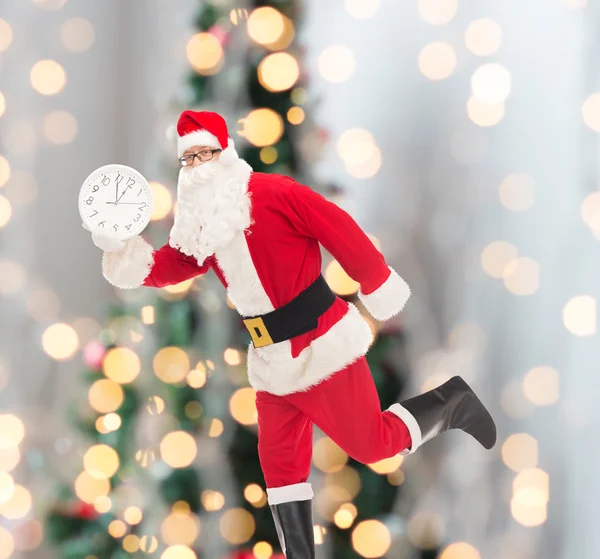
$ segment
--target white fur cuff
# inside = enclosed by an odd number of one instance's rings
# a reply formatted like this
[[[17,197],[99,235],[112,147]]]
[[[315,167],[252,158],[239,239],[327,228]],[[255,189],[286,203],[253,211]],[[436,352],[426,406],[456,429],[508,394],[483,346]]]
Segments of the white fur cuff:
[[[268,505],[275,505],[288,502],[311,500],[314,495],[311,484],[309,483],[301,483],[275,488],[267,488]]]
[[[181,157],[186,150],[194,146],[206,146],[216,148],[221,148],[218,140],[216,136],[206,130],[199,130],[190,133],[178,138],[177,146],[179,157]]]
[[[389,319],[398,314],[403,308],[410,296],[410,288],[406,282],[389,266],[391,273],[387,280],[378,288],[373,292],[366,295],[359,290],[358,297],[373,317],[381,322]]]
[[[400,455],[406,455],[414,453],[417,448],[422,444],[422,435],[421,430],[414,416],[405,408],[398,403],[396,403],[388,408],[389,412],[393,413],[402,420],[408,429],[411,437],[411,447],[401,452]]]
[[[141,286],[148,275],[149,275],[153,265],[153,248],[139,235],[126,241],[123,249],[117,252],[105,252],[103,256],[102,266],[103,274],[107,281],[116,287],[123,289],[133,289]]]

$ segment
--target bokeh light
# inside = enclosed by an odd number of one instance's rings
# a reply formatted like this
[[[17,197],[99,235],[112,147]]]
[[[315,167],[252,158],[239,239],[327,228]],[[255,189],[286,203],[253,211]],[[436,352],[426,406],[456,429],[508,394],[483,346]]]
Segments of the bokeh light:
[[[111,521],[108,527],[108,533],[114,538],[120,538],[124,536],[127,531],[127,527],[123,521],[119,519],[114,519],[116,520]]]
[[[539,264],[533,259],[526,257],[521,257],[515,259],[508,263],[504,270],[504,286],[512,293],[519,296],[525,296],[533,294],[539,289],[540,277],[540,273]]]
[[[302,123],[305,118],[305,114],[304,110],[300,107],[291,107],[288,111],[286,116],[289,122],[294,125],[298,125]]]
[[[439,515],[429,511],[420,511],[413,515],[410,519],[407,526],[407,532],[408,538],[413,545],[421,549],[434,549],[438,548],[445,535],[445,526],[443,520]]]
[[[1,504],[0,505],[0,514],[6,518],[11,520],[15,520],[23,518],[29,513],[32,507],[32,498],[31,494],[27,488],[20,485],[16,484],[12,493],[9,499]]]
[[[323,437],[314,444],[313,453],[313,462],[321,471],[329,473],[341,471],[348,461],[348,454],[344,451],[328,437]]]
[[[27,274],[23,266],[17,262],[10,260],[0,259],[0,293],[7,294],[14,293],[23,288],[27,278]]]
[[[532,176],[526,173],[513,173],[504,178],[499,186],[499,197],[502,204],[508,209],[515,212],[520,212],[528,210],[532,207],[535,201],[535,189],[536,183]]]
[[[354,18],[360,20],[369,19],[375,16],[381,5],[381,0],[344,0],[344,6],[349,15]]]
[[[213,418],[210,425],[208,433],[209,437],[216,438],[220,436],[224,431],[224,425],[221,420],[217,418]]]
[[[465,42],[468,49],[474,54],[478,56],[490,56],[498,51],[502,42],[502,28],[497,22],[491,19],[486,18],[476,20],[470,23],[465,33]]]
[[[220,520],[220,532],[225,540],[234,545],[239,545],[245,543],[253,536],[255,529],[255,521],[253,515],[249,512],[241,508],[233,508],[224,513]]]
[[[558,400],[559,396],[559,374],[557,370],[548,366],[540,366],[532,369],[527,373],[523,381],[523,390],[525,395],[534,405],[543,406],[547,406],[555,404]]]
[[[344,296],[354,295],[360,287],[359,283],[351,279],[342,267],[337,260],[333,260],[327,265],[324,276],[329,286],[337,295]]]
[[[211,75],[215,74],[221,69],[224,59],[223,49],[221,43],[213,34],[205,32],[195,34],[188,42],[186,49],[187,59],[197,73],[204,75]]]
[[[540,469],[534,468],[522,470],[515,478],[513,482],[513,496],[511,502],[511,512],[515,520],[522,525],[529,527],[537,526],[543,524],[547,517],[547,505],[549,498],[549,477],[547,473]]]
[[[173,198],[171,192],[161,183],[154,181],[150,181],[149,184],[152,192],[153,202],[153,211],[151,216],[151,220],[154,221],[160,220],[166,217],[170,213],[173,206]]]
[[[300,72],[297,60],[291,54],[284,52],[277,52],[269,55],[262,60],[258,67],[258,79],[262,86],[269,91],[275,92],[284,91],[292,88],[298,79]]]
[[[403,461],[403,456],[399,455],[394,456],[368,465],[370,469],[379,474],[389,474],[396,471],[401,465]]]
[[[6,109],[6,102],[4,94],[1,91],[0,94],[0,117],[5,113]]]
[[[167,548],[161,555],[161,559],[197,559],[197,556],[193,550],[186,546],[180,545],[175,545]]]
[[[210,490],[206,490],[201,493],[201,500],[202,504],[206,511],[214,511],[221,510],[225,503],[225,499],[223,494],[219,492]]]
[[[8,502],[12,497],[14,493],[15,489],[15,484],[12,476],[8,472],[0,471],[0,505]]]
[[[241,364],[241,356],[239,351],[235,349],[231,348],[227,348],[224,352],[224,360],[228,365],[235,366]]]
[[[11,167],[9,161],[4,157],[0,155],[0,188],[4,187],[9,180],[11,176]]]
[[[206,383],[207,378],[205,370],[202,370],[197,368],[190,371],[186,378],[187,384],[193,388],[199,389],[203,387]]]
[[[76,494],[82,501],[93,505],[99,497],[107,496],[110,491],[110,483],[107,477],[99,477],[93,476],[85,470],[77,478],[74,485]]]
[[[12,216],[12,207],[8,199],[4,196],[0,194],[0,228],[5,227],[8,223]]]
[[[583,104],[582,109],[582,116],[585,123],[588,127],[597,132],[600,132],[600,92],[597,92],[590,95]]]
[[[517,258],[518,252],[515,246],[508,242],[504,241],[494,241],[487,245],[483,250],[481,254],[481,264],[484,271],[493,278],[500,279],[504,277],[506,267]]]
[[[155,552],[158,547],[158,539],[154,536],[149,536],[145,535],[140,538],[140,549],[145,552],[149,554]]]
[[[256,559],[269,559],[273,554],[273,548],[268,542],[262,541],[256,543],[253,548],[253,554]]]
[[[42,336],[42,346],[47,355],[56,360],[68,360],[75,354],[79,346],[79,342],[77,334],[73,328],[69,325],[64,323],[58,323],[50,326],[45,330]]]
[[[9,47],[12,42],[13,38],[12,28],[9,23],[4,20],[5,19],[0,18],[0,52],[4,51]]]
[[[122,404],[124,397],[123,389],[119,384],[109,379],[100,379],[92,384],[89,390],[88,395],[90,405],[97,411],[101,413],[108,413],[117,410]]]
[[[0,431],[0,471],[10,472],[20,463],[21,455],[19,448],[12,438],[6,438],[2,431]],[[0,427],[0,428],[4,429],[4,427]]]
[[[260,147],[268,146],[276,143],[282,137],[284,130],[283,118],[276,112],[270,109],[263,108],[253,110],[244,118],[239,121],[243,124],[243,129],[237,133],[254,145]]]
[[[62,44],[68,49],[75,52],[83,52],[89,50],[95,41],[95,31],[93,25],[87,20],[83,18],[77,17],[68,20],[61,26],[60,33]]]
[[[563,308],[562,316],[566,328],[573,334],[577,336],[590,336],[596,333],[596,329],[597,303],[595,297],[584,295],[575,297],[569,300]]]
[[[25,205],[31,203],[36,199],[38,192],[37,184],[34,176],[32,173],[24,171],[15,171],[12,175],[10,182],[6,186],[6,192],[11,201],[14,205]],[[2,175],[1,163],[3,158],[0,155],[0,178]]]
[[[249,36],[257,43],[263,45],[274,43],[284,34],[285,26],[283,15],[276,9],[268,7],[259,7],[252,11],[247,21],[247,28]]]
[[[93,477],[101,479],[104,478],[111,478],[118,470],[120,463],[118,454],[113,447],[103,444],[98,444],[89,448],[84,455],[83,460],[85,471]]]
[[[440,555],[438,559],[481,559],[481,556],[478,550],[470,544],[465,542],[455,542],[446,547]]]
[[[233,418],[239,423],[243,425],[253,425],[257,423],[256,392],[252,387],[244,387],[237,390],[231,397],[229,403],[230,412]]]
[[[509,436],[503,444],[501,448],[501,452],[503,461],[506,466],[517,472],[521,471],[528,468],[535,468],[538,463],[538,442],[534,437],[526,433],[520,433]]]
[[[443,42],[436,42],[426,45],[420,52],[418,58],[418,67],[422,74],[429,79],[434,80],[440,80],[448,78],[455,70],[457,63],[456,53],[450,44]]]
[[[181,468],[189,466],[193,461],[197,453],[197,445],[195,440],[189,433],[182,431],[174,431],[166,435],[160,443],[160,450],[161,456],[165,463],[174,468]]]
[[[255,484],[248,484],[244,490],[244,496],[248,502],[254,506],[258,506],[266,500],[266,494],[263,489],[259,485]]]
[[[123,540],[122,544],[124,550],[128,553],[134,553],[138,551],[140,547],[140,544],[138,536],[134,534],[128,534]]]
[[[419,12],[422,18],[431,25],[443,25],[449,23],[456,15],[458,8],[458,0],[418,0],[418,6]]]
[[[169,346],[159,350],[153,360],[153,366],[154,372],[159,379],[166,383],[171,384],[177,383],[183,381],[186,377],[190,369],[190,363],[189,358],[186,352],[180,348],[175,346]]]
[[[0,559],[8,559],[12,555],[15,548],[14,540],[12,535],[7,529],[0,525]]]
[[[11,449],[19,445],[22,441],[25,435],[25,426],[22,420],[14,414],[0,414],[0,449]]]
[[[507,69],[499,64],[494,63],[480,66],[475,71],[471,79],[471,87],[473,95],[481,102],[489,104],[495,104],[504,102],[509,96],[511,89],[511,75]]]
[[[164,542],[169,545],[180,545],[191,546],[199,535],[200,527],[199,519],[196,515],[180,511],[176,512],[174,511],[165,518],[161,526],[161,535]]]
[[[347,81],[354,72],[355,68],[355,62],[353,53],[349,48],[343,45],[332,45],[325,48],[320,54],[317,62],[318,70],[324,79],[332,83],[341,83]]]
[[[106,377],[120,384],[127,384],[133,382],[138,376],[141,371],[141,364],[140,359],[134,351],[125,347],[112,348],[105,354],[102,366],[102,370]]]
[[[66,74],[62,66],[57,62],[53,60],[39,60],[33,67],[30,73],[30,79],[32,87],[42,95],[53,95],[59,93],[65,87],[66,81]]]
[[[470,120],[479,126],[484,127],[489,127],[494,126],[502,120],[505,114],[505,106],[503,102],[492,104],[484,103],[472,95],[467,102],[467,114]]]
[[[366,520],[359,523],[352,532],[351,538],[353,547],[357,553],[366,558],[374,558],[383,557],[388,551],[391,545],[391,535],[389,530],[386,525],[377,520]]]
[[[78,131],[78,125],[77,121],[73,115],[66,111],[60,110],[51,113],[45,117],[43,126],[46,137],[53,143],[59,145],[67,144],[73,141],[77,135]]]

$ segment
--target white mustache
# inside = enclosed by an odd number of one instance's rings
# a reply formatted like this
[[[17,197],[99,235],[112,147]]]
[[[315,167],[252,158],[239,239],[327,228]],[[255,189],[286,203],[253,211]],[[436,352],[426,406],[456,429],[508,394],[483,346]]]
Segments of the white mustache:
[[[218,173],[220,169],[217,161],[211,161],[191,168],[182,168],[180,172],[179,182],[182,186],[186,187],[205,184],[211,181]]]

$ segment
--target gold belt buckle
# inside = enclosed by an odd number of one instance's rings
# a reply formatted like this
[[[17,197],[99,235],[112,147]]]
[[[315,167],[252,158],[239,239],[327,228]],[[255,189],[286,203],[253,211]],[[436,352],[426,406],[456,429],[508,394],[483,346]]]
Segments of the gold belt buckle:
[[[266,346],[274,343],[261,317],[246,319],[243,321],[251,336],[255,347],[258,348]]]

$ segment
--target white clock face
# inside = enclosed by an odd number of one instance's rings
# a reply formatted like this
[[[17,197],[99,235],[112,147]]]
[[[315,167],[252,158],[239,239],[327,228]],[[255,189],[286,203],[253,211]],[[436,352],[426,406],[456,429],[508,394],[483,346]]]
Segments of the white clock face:
[[[113,164],[99,168],[88,176],[81,188],[79,198],[79,210],[84,224],[93,232],[101,232],[107,235],[124,240],[128,239],[142,232],[149,223],[153,208],[153,201],[152,192],[145,178],[134,169],[126,166]]]

